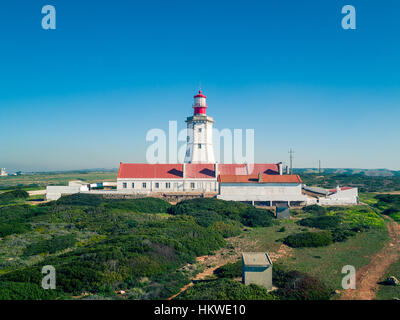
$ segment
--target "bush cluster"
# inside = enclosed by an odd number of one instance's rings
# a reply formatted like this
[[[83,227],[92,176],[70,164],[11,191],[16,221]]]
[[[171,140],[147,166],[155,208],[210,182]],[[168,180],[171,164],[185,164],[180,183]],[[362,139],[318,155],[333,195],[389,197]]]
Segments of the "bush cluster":
[[[214,274],[219,278],[224,278],[231,279],[239,277],[243,276],[242,275],[242,262],[240,259],[239,261],[232,263],[225,264],[225,265],[218,268],[214,271]]]
[[[183,201],[172,207],[168,210],[169,213],[175,215],[188,215],[196,217],[196,221],[200,224],[206,224],[211,222],[209,221],[224,221],[227,219],[238,221],[246,226],[253,227],[267,227],[273,225],[273,214],[270,210],[259,209],[247,204],[230,201],[225,201],[213,198],[207,198],[203,199],[200,198],[196,199]]]
[[[331,232],[327,231],[322,231],[318,232],[305,232],[294,234],[287,236],[284,240],[284,244],[294,248],[305,247],[318,247],[327,246],[332,244],[333,240]]]
[[[29,197],[29,195],[26,191],[19,189],[17,189],[12,191],[1,193],[0,196],[0,204],[8,204],[13,202],[17,200],[21,200],[25,199]]]
[[[332,290],[319,280],[306,274],[296,271],[285,271],[277,265],[274,265],[273,272],[273,283],[279,288],[276,292],[276,295],[283,300],[330,300]]]

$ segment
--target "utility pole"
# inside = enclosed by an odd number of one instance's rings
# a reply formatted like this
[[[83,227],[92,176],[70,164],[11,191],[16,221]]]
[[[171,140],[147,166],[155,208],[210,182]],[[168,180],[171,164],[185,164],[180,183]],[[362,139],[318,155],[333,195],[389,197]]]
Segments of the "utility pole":
[[[290,174],[293,174],[293,156],[294,152],[291,148],[289,151],[290,157]]]

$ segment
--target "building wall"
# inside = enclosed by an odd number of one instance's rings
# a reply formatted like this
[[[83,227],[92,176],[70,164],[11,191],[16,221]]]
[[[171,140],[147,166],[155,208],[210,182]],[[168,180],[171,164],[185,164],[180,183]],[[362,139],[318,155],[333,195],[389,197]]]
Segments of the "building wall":
[[[262,286],[270,290],[272,289],[272,265],[271,265],[264,267],[251,267],[245,266],[245,265],[242,260],[242,281],[245,285],[254,284]]]
[[[351,189],[338,191],[335,193],[326,197],[320,197],[317,202],[321,205],[355,205],[359,204],[358,192],[358,188],[353,188]]]
[[[58,200],[61,196],[66,195],[68,195],[78,193],[82,190],[80,186],[47,186],[46,191],[46,200],[53,201]]]
[[[117,184],[117,191],[130,191],[133,193],[143,193],[145,194],[155,192],[171,193],[178,192],[218,192],[218,182],[214,179],[118,179]],[[167,183],[169,183],[170,188],[167,188]],[[146,187],[142,186],[145,182]],[[126,188],[124,187],[124,183],[126,184]]]
[[[307,197],[302,194],[301,184],[286,184],[278,183],[274,184],[250,183],[220,183],[218,198],[223,200],[244,201],[294,201],[306,201]]]

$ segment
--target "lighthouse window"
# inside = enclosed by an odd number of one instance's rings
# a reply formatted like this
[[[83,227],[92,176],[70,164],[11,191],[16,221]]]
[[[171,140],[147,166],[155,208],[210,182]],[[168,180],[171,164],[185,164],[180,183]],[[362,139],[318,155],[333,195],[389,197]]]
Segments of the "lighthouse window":
[[[202,128],[199,128],[199,132],[202,132]]]
[[[187,137],[187,142],[189,142],[190,141],[190,137],[188,135]]]
[[[200,145],[199,143],[198,148],[201,149],[202,145],[201,147],[201,143]]]

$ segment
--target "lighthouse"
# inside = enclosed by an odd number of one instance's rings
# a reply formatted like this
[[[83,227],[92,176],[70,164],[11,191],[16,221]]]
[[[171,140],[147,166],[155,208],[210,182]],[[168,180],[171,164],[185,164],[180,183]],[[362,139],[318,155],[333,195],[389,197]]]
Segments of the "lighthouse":
[[[187,146],[184,163],[215,163],[212,134],[214,119],[206,114],[207,107],[206,97],[200,89],[198,94],[194,96],[194,104],[193,102],[194,115],[186,119],[188,133],[187,138]]]

